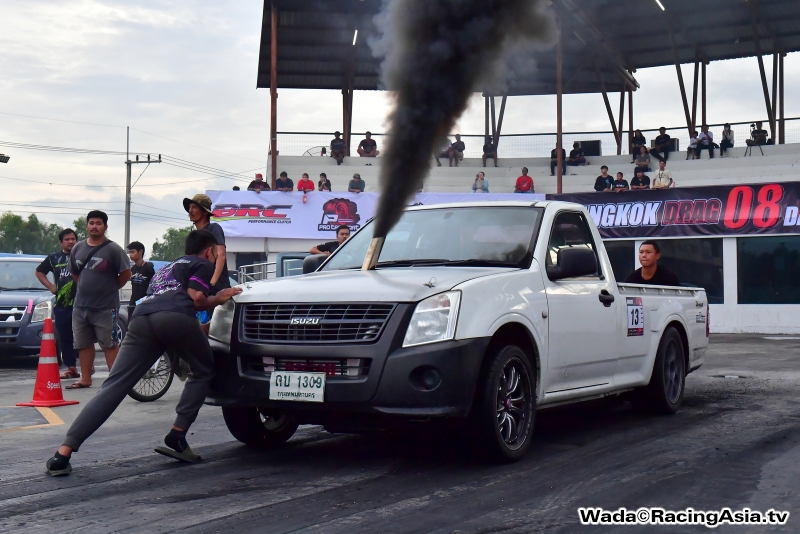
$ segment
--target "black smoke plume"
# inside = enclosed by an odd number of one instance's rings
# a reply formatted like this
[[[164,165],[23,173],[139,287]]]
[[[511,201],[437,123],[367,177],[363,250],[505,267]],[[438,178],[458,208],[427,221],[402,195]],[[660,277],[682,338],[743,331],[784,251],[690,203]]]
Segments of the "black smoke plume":
[[[552,42],[556,31],[553,17],[543,12],[544,0],[388,0],[376,21],[383,31],[383,38],[372,46],[375,53],[385,57],[382,66],[382,84],[392,93],[396,103],[389,117],[388,134],[380,176],[381,193],[376,215],[374,237],[384,237],[399,219],[408,201],[422,185],[431,165],[433,150],[440,146],[466,108],[471,95],[480,87],[502,87],[508,51],[524,49],[518,45],[523,42]]]

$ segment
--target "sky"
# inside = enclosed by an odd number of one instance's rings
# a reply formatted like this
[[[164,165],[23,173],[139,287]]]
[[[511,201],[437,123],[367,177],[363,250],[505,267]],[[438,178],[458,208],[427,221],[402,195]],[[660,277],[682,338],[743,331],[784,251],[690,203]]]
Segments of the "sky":
[[[167,164],[133,165],[132,218],[131,239],[143,242],[148,249],[170,227],[189,226],[181,199],[209,189],[230,189],[233,185],[246,186],[256,171],[265,171],[269,132],[269,90],[255,90],[263,4],[259,0],[107,1],[85,0],[4,0],[0,22],[0,141],[125,152],[129,125],[131,152],[161,154],[242,176],[238,180],[216,177]],[[123,242],[125,155],[74,154],[0,147],[12,160],[0,166],[0,212],[11,211],[27,217],[32,211],[45,221],[66,226],[92,208],[109,212],[109,237]],[[766,114],[756,58],[716,62],[707,66],[708,118],[710,123],[764,120]],[[674,66],[639,70],[635,75],[642,87],[634,94],[635,127],[679,126],[683,121],[683,110]],[[279,90],[278,131],[329,132],[341,128],[341,95],[339,91]],[[555,128],[555,96],[509,97],[502,133],[554,132]],[[564,131],[595,131],[611,129],[601,96],[596,94],[564,96]],[[354,97],[353,131],[384,131],[390,103],[384,92],[357,91]],[[800,52],[785,58],[786,117],[800,117]],[[465,135],[483,132],[483,101],[477,94],[455,129]],[[691,85],[692,68],[683,68],[687,85]],[[769,80],[773,61],[764,58]]]

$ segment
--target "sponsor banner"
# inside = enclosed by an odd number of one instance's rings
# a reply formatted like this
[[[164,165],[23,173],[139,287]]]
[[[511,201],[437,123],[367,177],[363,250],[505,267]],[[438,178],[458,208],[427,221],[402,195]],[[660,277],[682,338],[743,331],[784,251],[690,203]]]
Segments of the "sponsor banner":
[[[762,234],[800,233],[800,182],[678,188],[662,190],[643,190],[637,191],[547,195],[547,199],[575,202],[586,206],[599,229],[602,237],[607,239],[624,238],[703,236]]]
[[[287,193],[279,192],[225,191],[206,191],[207,195],[212,199],[213,221],[221,225],[227,237],[261,237],[315,239],[329,241],[334,239],[336,228],[345,224],[355,232],[375,214],[379,196],[377,193],[322,192],[316,191],[305,194],[298,192]],[[493,200],[544,200],[545,194],[528,194],[420,193],[408,205],[422,205]]]

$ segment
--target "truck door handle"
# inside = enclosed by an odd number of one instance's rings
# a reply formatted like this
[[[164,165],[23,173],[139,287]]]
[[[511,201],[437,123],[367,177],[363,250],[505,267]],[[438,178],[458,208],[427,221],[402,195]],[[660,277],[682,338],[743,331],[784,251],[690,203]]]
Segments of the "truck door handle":
[[[608,291],[604,289],[600,291],[599,298],[600,302],[606,307],[610,307],[612,303],[613,303],[615,299],[613,295],[608,292]]]

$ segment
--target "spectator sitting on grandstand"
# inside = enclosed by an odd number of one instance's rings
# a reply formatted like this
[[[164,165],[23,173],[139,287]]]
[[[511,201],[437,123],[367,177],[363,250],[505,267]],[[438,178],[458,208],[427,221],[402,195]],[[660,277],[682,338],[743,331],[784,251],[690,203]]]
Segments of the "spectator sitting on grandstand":
[[[734,133],[731,128],[729,123],[725,123],[722,135],[722,139],[720,145],[720,157],[724,157],[728,149],[734,147]]]
[[[768,144],[767,137],[767,133],[762,127],[762,122],[755,122],[755,129],[751,129],[751,139],[746,140],[746,144],[749,146],[755,146],[764,145]]]
[[[644,174],[644,172],[641,168],[637,168],[635,177],[631,180],[630,185],[631,190],[635,190],[650,189],[650,178]]]
[[[581,147],[579,142],[573,142],[573,150],[571,150],[569,157],[567,161],[567,165],[572,166],[581,166],[586,165],[589,163],[586,159],[583,151]]]
[[[638,128],[634,133],[634,135],[631,141],[631,154],[633,155],[634,159],[631,163],[635,163],[635,157],[640,153],[640,147],[646,147],[646,138]]]
[[[613,183],[613,191],[618,193],[624,191],[628,191],[630,188],[628,182],[624,180],[622,172],[617,172],[616,179]]]
[[[440,150],[436,151],[434,154],[434,158],[437,162],[437,166],[441,166],[440,158],[449,158],[449,155],[452,144],[451,140],[448,138],[442,145]]]
[[[298,181],[297,188],[298,191],[306,193],[315,190],[315,187],[313,183],[310,179],[308,173],[303,173],[301,178],[302,179]]]
[[[600,192],[611,191],[613,188],[614,180],[608,173],[608,167],[604,164],[601,168],[601,175],[597,177],[595,182],[594,189],[596,192]]]
[[[358,149],[358,154],[362,157],[377,157],[379,153],[376,142],[371,137],[371,132],[367,131],[366,134],[366,138],[362,140],[359,144]]]
[[[235,191],[240,191],[240,187],[238,186],[233,186],[232,190]]]
[[[489,189],[488,180],[485,179],[485,174],[482,172],[477,173],[472,188],[473,193],[489,193]]]
[[[448,153],[449,165],[451,168],[454,164],[457,168],[459,164],[459,161],[463,160],[463,154],[465,150],[465,143],[461,139],[460,134],[456,134],[455,137],[456,141],[451,145],[449,146]]]
[[[331,183],[327,178],[326,173],[320,173],[319,177],[318,188],[319,191],[331,191]]]
[[[710,159],[714,159],[714,149],[716,146],[713,140],[713,134],[709,130],[708,126],[704,124],[701,127],[701,132],[697,138],[697,147],[695,151],[697,159],[700,159],[702,149],[703,150],[708,150]]]
[[[656,174],[652,184],[653,189],[657,189],[668,188],[673,185],[673,180],[670,171],[666,169],[666,161],[659,161],[659,169]]]
[[[248,186],[247,191],[253,191],[259,193],[263,190],[269,191],[270,187],[263,179],[262,174],[258,173],[255,176],[255,180],[251,182]]]
[[[636,166],[634,170],[634,174],[640,170],[644,172],[651,172],[650,164],[651,158],[647,151],[646,146],[641,146],[639,150],[639,154],[637,154],[635,160]]]
[[[557,153],[557,148],[554,148],[551,152],[551,163],[550,161],[551,176],[555,176],[555,169],[557,165],[558,160]],[[565,149],[561,148],[562,158],[562,174],[566,174],[566,161],[567,163],[566,153]]]
[[[686,160],[692,159],[697,159],[697,146],[698,138],[697,140],[698,135],[696,131],[692,131],[690,136],[689,143],[687,149],[687,153]]]
[[[349,183],[348,187],[348,191],[352,193],[360,193],[364,192],[365,186],[365,182],[361,178],[359,173],[355,173],[352,180]]]
[[[483,147],[483,152],[482,159],[484,168],[486,165],[486,160],[490,158],[494,159],[495,165],[493,166],[498,167],[497,156],[497,151],[493,140],[491,136],[486,137],[486,142]]]
[[[333,133],[335,137],[330,143],[330,157],[336,158],[337,165],[341,165],[345,156],[346,150],[346,145],[345,140],[340,138],[341,133],[337,131]]]
[[[288,178],[288,174],[284,171],[280,173],[280,176],[276,182],[276,191],[287,192],[292,192],[294,189],[294,185],[292,180]]]
[[[514,191],[516,193],[534,193],[534,182],[532,178],[528,174],[528,170],[525,166],[522,169],[522,175],[517,178]]]
[[[659,128],[660,135],[656,137],[654,144],[654,148],[650,150],[652,156],[661,161],[668,161],[669,153],[672,149],[672,139],[666,132],[666,128],[664,127]],[[663,152],[663,155],[659,154]]]

